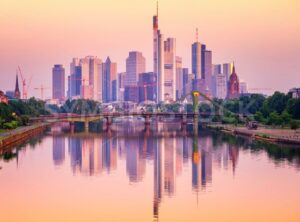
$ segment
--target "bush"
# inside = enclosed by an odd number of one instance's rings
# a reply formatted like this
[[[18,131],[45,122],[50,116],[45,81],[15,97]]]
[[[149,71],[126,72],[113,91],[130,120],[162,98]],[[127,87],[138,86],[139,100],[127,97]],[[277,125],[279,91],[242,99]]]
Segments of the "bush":
[[[299,123],[295,120],[294,120],[290,122],[290,126],[292,130],[295,130],[299,128]]]
[[[3,128],[6,129],[16,129],[18,126],[18,122],[16,121],[10,121],[12,122],[7,122],[3,124]]]

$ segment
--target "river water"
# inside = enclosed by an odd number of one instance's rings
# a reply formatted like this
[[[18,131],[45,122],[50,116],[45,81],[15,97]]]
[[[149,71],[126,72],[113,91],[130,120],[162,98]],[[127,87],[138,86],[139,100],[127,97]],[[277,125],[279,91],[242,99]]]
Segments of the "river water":
[[[70,130],[61,126],[54,127],[42,134],[31,139],[26,143],[4,153],[0,158],[0,221],[9,222],[92,221],[201,221],[256,222],[261,221],[300,222],[300,149],[269,145],[205,130],[194,131],[190,125],[183,129],[172,125],[164,124],[153,129],[138,127],[124,126],[106,130],[87,132],[80,130]]]

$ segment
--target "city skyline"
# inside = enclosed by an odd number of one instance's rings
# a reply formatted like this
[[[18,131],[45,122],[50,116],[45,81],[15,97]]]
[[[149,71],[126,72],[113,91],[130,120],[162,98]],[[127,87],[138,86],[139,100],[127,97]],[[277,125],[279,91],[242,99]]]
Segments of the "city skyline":
[[[282,1],[266,1],[262,3],[254,2],[239,3],[235,0],[231,0],[231,4],[236,4],[240,7],[231,7],[229,2],[225,3],[214,1],[210,3],[203,1],[181,1],[171,4],[168,0],[160,1],[160,27],[165,35],[175,37],[177,41],[177,55],[183,58],[183,67],[190,67],[190,45],[195,39],[195,29],[199,26],[199,41],[208,45],[213,52],[213,63],[236,62],[240,79],[248,83],[250,89],[257,88],[262,89],[263,93],[269,94],[276,90],[286,91],[299,85],[295,79],[300,69],[297,59],[300,51],[299,37],[300,33],[298,18],[296,11],[298,1],[290,1],[286,4]],[[22,67],[26,77],[34,76],[31,87],[28,92],[29,96],[40,96],[33,88],[51,80],[51,69],[54,64],[63,64],[68,75],[70,71],[68,67],[70,58],[94,55],[104,59],[108,56],[119,65],[118,72],[125,71],[125,60],[129,51],[136,50],[141,51],[147,60],[146,71],[152,71],[151,22],[151,17],[155,11],[155,1],[148,1],[144,3],[130,1],[126,4],[119,2],[118,6],[111,6],[118,1],[112,3],[100,2],[106,10],[101,16],[91,12],[85,25],[80,19],[81,15],[72,19],[66,18],[59,24],[54,25],[64,14],[69,15],[71,10],[66,7],[70,1],[65,1],[60,4],[54,1],[52,7],[61,6],[54,20],[50,5],[47,1],[40,9],[34,0],[27,0],[28,4],[35,13],[20,11],[24,5],[20,2],[16,9],[12,10],[13,3],[4,3],[4,11],[1,23],[7,32],[1,37],[4,50],[0,51],[0,58],[3,63],[0,67],[0,76],[6,79],[0,83],[1,90],[13,90],[15,79],[15,70],[18,65]],[[112,21],[109,26],[105,25],[103,20],[114,19],[114,13],[120,13],[119,19],[127,17],[129,12],[134,12],[124,27],[118,19]],[[79,2],[70,8],[78,12],[83,3]],[[80,34],[70,38],[70,34],[79,29],[84,29]],[[60,31],[66,35],[60,36],[50,31]],[[47,30],[42,29],[42,22],[48,23]],[[38,18],[42,18],[41,24],[32,22]],[[50,98],[51,90],[45,92],[46,98]],[[40,35],[32,36],[30,31],[36,31]],[[92,8],[86,6],[82,9],[89,9],[94,12]],[[132,30],[129,34],[124,31],[128,29]],[[10,26],[13,22],[17,26]],[[94,5],[100,4],[93,1]],[[257,81],[258,76],[261,81]],[[270,13],[274,11],[279,13]],[[90,28],[95,25],[94,29]]]

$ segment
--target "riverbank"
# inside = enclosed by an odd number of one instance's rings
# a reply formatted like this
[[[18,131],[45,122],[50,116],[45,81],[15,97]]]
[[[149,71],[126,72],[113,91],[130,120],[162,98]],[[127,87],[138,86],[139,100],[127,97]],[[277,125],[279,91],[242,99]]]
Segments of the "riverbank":
[[[38,123],[33,125],[24,127],[20,127],[14,130],[4,132],[0,133],[0,149],[1,149],[15,145],[21,143],[36,134],[40,133],[46,129],[50,124],[51,123]]]
[[[261,141],[272,143],[277,143],[291,145],[295,145],[300,146],[300,131],[298,130],[285,129],[273,128],[261,127],[256,130],[251,130],[243,126],[225,125],[218,124],[216,125],[208,125],[207,127],[211,129],[217,130],[228,134],[235,135],[239,135],[248,137]]]

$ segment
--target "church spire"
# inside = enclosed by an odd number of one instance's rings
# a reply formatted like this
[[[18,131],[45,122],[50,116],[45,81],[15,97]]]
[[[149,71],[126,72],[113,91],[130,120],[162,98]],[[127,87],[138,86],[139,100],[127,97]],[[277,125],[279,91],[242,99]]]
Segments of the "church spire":
[[[15,90],[14,95],[16,99],[20,99],[20,94],[19,85],[18,78],[18,74],[16,74],[16,79]]]
[[[236,73],[235,72],[235,64],[233,60],[233,65],[232,74]]]

